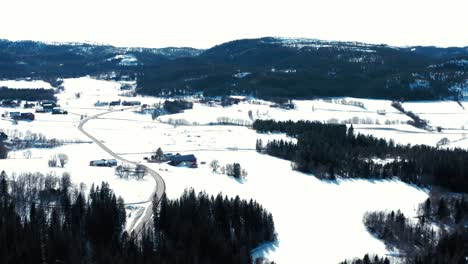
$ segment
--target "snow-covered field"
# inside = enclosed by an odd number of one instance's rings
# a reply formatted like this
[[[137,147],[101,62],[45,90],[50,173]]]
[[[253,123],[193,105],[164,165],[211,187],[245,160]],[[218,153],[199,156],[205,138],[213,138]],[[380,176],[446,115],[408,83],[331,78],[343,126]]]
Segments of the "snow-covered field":
[[[281,134],[258,134],[249,128],[240,126],[214,126],[204,125],[222,118],[238,119],[250,123],[249,110],[253,118],[285,120],[312,120],[341,122],[356,118],[366,122],[354,126],[356,131],[390,139],[403,144],[426,144],[435,146],[442,137],[446,137],[459,147],[468,148],[468,140],[463,139],[463,130],[444,130],[440,133],[421,130],[404,124],[409,119],[392,108],[390,101],[348,98],[345,100],[362,102],[363,107],[340,104],[341,99],[325,100],[294,101],[297,107],[293,111],[270,107],[270,103],[259,100],[250,101],[224,108],[195,103],[193,109],[180,114],[163,116],[154,122],[149,115],[143,115],[130,110],[113,112],[87,123],[84,128],[112,150],[130,160],[144,162],[143,158],[160,146],[164,151],[185,154],[194,153],[201,165],[196,169],[180,168],[156,164],[148,164],[164,178],[169,198],[178,198],[186,187],[216,195],[220,192],[232,197],[238,194],[241,198],[257,200],[273,214],[279,239],[278,243],[256,250],[253,255],[264,255],[278,263],[336,263],[347,258],[359,257],[368,252],[382,254],[388,253],[383,243],[368,233],[361,220],[365,211],[401,209],[407,215],[414,215],[417,204],[428,198],[425,191],[398,181],[339,180],[335,182],[320,181],[312,176],[291,170],[290,162],[258,153],[254,150],[256,139],[261,138],[265,141],[275,139],[296,140]],[[108,181],[116,193],[124,198],[126,202],[136,202],[148,199],[154,186],[154,181],[148,177],[143,181],[118,179],[111,168],[97,168],[87,166],[91,159],[111,158],[95,144],[84,143],[46,150],[42,149],[32,150],[32,159],[25,159],[22,152],[10,153],[11,159],[0,161],[0,168],[8,172],[35,171],[70,172],[72,179],[75,183],[84,182],[88,187],[93,183]],[[149,104],[160,102],[159,98],[137,96],[130,99],[120,96],[119,83],[94,80],[90,78],[65,79],[65,91],[58,96],[61,106],[69,111],[69,115],[36,114],[37,121],[14,124],[7,120],[0,120],[0,128],[7,132],[15,130],[40,132],[52,138],[88,140],[76,128],[82,116],[88,116],[106,111],[109,107],[94,107],[95,101],[128,100],[138,100]],[[240,182],[232,178],[212,172],[208,164],[216,158],[222,164],[237,162],[248,172],[246,182]],[[47,167],[48,157],[56,153],[65,153],[70,156],[70,163],[63,169],[52,169]],[[426,102],[415,104],[405,103],[404,107],[411,111],[429,113],[445,102]],[[453,122],[458,126],[467,122],[464,110],[455,107],[447,109]],[[170,119],[185,119],[194,126],[175,126],[163,123]],[[137,213],[132,209],[132,218]]]
[[[7,87],[13,89],[39,89],[41,88],[46,89],[50,89],[54,88],[50,85],[50,83],[38,80],[0,80],[0,87]]]

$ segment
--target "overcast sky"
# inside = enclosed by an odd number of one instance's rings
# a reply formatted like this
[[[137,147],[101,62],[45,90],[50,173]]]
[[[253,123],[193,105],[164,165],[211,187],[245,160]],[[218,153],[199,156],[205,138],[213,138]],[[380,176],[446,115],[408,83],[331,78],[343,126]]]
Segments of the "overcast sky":
[[[83,0],[0,0],[0,38],[16,40],[23,39],[50,41],[89,41],[124,46],[160,47],[171,46],[190,46],[198,48],[207,48],[229,40],[267,36],[302,37],[330,40],[356,41],[404,46],[409,45],[468,46],[468,0],[288,0],[284,1],[266,0]]]

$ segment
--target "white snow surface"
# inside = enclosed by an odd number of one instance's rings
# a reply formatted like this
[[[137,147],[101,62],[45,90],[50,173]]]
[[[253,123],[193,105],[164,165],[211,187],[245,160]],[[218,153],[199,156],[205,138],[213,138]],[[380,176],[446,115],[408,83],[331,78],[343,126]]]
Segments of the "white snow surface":
[[[53,88],[50,84],[50,83],[40,80],[0,80],[0,87],[7,87],[11,89],[41,89],[39,88],[48,89],[53,89]]]
[[[342,122],[355,118],[372,120],[374,124],[355,124],[355,131],[392,139],[401,144],[423,144],[434,145],[443,137],[448,137],[454,146],[468,148],[468,143],[459,127],[467,122],[464,108],[448,102],[405,103],[404,108],[416,112],[424,112],[433,124],[452,125],[458,130],[445,130],[440,133],[421,130],[404,124],[410,119],[390,106],[391,101],[353,98],[334,98],[302,101],[295,100],[296,110],[287,110],[269,107],[272,103],[260,100],[250,100],[228,107],[211,107],[195,102],[194,109],[175,115],[162,116],[154,122],[149,115],[142,115],[129,110],[114,112],[88,122],[84,128],[102,141],[111,149],[129,159],[143,162],[143,158],[160,146],[164,151],[185,154],[194,153],[201,164],[198,169],[178,168],[163,164],[149,164],[166,180],[166,190],[169,198],[178,198],[186,187],[216,195],[220,192],[230,197],[238,195],[244,199],[255,199],[273,214],[279,241],[252,253],[256,256],[263,255],[278,263],[337,263],[347,258],[361,257],[366,253],[376,253],[382,255],[389,253],[383,242],[368,233],[362,222],[365,211],[401,209],[407,216],[414,216],[417,205],[427,199],[427,192],[396,180],[388,181],[349,180],[339,179],[335,182],[317,180],[314,176],[291,170],[291,162],[258,153],[254,150],[256,139],[260,138],[265,142],[273,139],[296,140],[283,134],[258,134],[246,126],[213,126],[205,125],[224,117],[252,122],[249,113],[250,109],[253,118],[285,120],[310,120]],[[0,160],[0,168],[9,172],[34,171],[63,173],[69,172],[75,185],[83,182],[88,186],[105,181],[109,182],[111,188],[127,202],[136,202],[148,199],[155,183],[148,175],[143,181],[118,179],[111,168],[98,168],[87,166],[92,159],[111,158],[95,144],[85,143],[65,146],[54,149],[32,149],[32,159],[24,159],[22,151],[10,153],[11,159]],[[15,129],[24,133],[28,130],[56,138],[88,140],[76,129],[81,117],[108,111],[109,107],[94,107],[96,101],[127,100],[139,100],[143,103],[154,104],[164,99],[138,96],[130,99],[120,95],[120,83],[84,77],[64,80],[65,91],[57,96],[61,107],[69,111],[69,115],[36,114],[36,120],[32,122],[19,122],[15,125],[7,120],[0,120],[0,128],[7,132]],[[237,162],[248,172],[246,182],[239,182],[230,177],[212,172],[208,165],[215,158],[222,164]],[[63,168],[47,168],[48,157],[56,153],[64,153],[70,156],[70,163]],[[191,126],[175,126],[162,123],[171,119],[187,119]],[[142,206],[128,208],[130,222],[142,211]],[[364,103],[362,107],[342,104],[342,99]],[[442,109],[448,113],[447,117],[451,122],[435,118]],[[385,124],[386,120],[396,121],[391,124]],[[385,115],[376,113],[385,110]]]

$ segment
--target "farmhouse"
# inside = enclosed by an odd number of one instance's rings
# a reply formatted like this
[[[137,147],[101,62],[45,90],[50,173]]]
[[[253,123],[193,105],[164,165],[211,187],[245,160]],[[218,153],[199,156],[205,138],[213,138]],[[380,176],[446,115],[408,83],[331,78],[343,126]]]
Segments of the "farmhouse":
[[[116,101],[112,101],[108,104],[111,106],[118,106],[122,103],[121,102],[120,100]]]
[[[8,139],[8,137],[4,132],[0,132],[0,142],[4,141]]]
[[[26,120],[33,121],[35,119],[35,115],[34,114],[29,112],[24,112],[26,113],[21,113],[19,119],[22,120]]]
[[[141,102],[139,101],[123,101],[122,104],[124,106],[137,106],[141,105]]]
[[[52,110],[52,114],[68,114],[68,112],[67,111],[62,109],[59,107],[54,107]]]
[[[94,105],[98,107],[101,106],[106,106],[110,104],[106,102],[97,101]]]
[[[2,101],[1,102],[1,106],[6,107],[12,107],[14,108],[18,106],[18,104],[19,106],[18,101],[12,100],[4,100]]]
[[[117,161],[114,159],[102,159],[100,160],[96,160],[90,161],[89,165],[91,166],[104,167],[112,167],[117,165]]]
[[[192,154],[185,155],[181,155],[178,153],[174,155],[169,153],[164,155],[164,160],[169,161],[168,164],[173,166],[182,167],[197,168],[198,166],[196,157]]]

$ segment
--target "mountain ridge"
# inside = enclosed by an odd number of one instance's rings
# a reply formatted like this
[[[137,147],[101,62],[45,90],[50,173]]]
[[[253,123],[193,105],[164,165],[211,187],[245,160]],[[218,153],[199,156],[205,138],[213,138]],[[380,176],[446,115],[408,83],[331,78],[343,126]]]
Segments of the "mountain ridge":
[[[431,46],[419,46],[399,47],[382,44],[370,44],[359,42],[350,42],[297,38],[264,37],[260,38],[234,40],[217,45],[205,50],[189,48],[130,48],[84,43],[60,43],[50,44],[42,42],[0,40],[0,79],[28,77],[45,79],[60,77],[74,77],[112,72],[122,75],[138,76],[138,93],[162,96],[184,95],[202,92],[206,95],[217,95],[239,94],[263,97],[308,98],[316,96],[351,96],[399,99],[415,99],[460,98],[468,95],[468,47],[454,47],[442,48]]]

